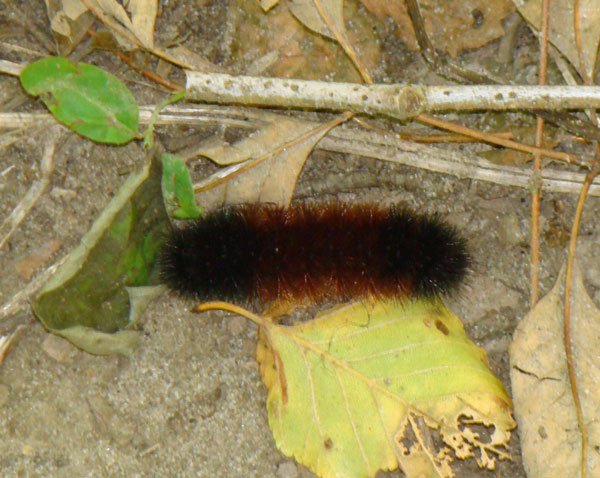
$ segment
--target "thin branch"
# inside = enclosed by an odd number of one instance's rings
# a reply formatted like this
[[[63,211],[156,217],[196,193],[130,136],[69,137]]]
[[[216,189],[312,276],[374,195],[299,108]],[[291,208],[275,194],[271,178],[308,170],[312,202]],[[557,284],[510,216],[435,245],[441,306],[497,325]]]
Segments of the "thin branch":
[[[513,166],[495,164],[485,159],[453,151],[449,151],[433,146],[404,141],[389,133],[337,127],[332,130],[317,144],[316,148],[336,152],[356,154],[371,158],[389,161],[431,171],[521,188],[530,188],[530,175],[524,168]],[[159,114],[156,124],[172,124],[205,125],[226,124],[236,128],[254,129],[262,127],[268,122],[277,120],[278,115],[264,110],[255,110],[230,106],[226,107],[209,105],[183,106],[168,106]],[[542,173],[542,184],[545,191],[574,194],[578,194],[586,174],[548,169]],[[51,118],[48,113],[0,113],[0,127],[20,126]],[[147,124],[156,105],[140,106],[140,124]],[[600,196],[600,186],[592,185],[589,192],[590,196]],[[552,155],[552,151],[544,150],[543,155]],[[569,154],[569,161],[574,158]],[[579,160],[572,163],[580,164]],[[553,152],[566,155],[567,153]]]
[[[532,180],[533,184],[531,206],[531,235],[530,242],[531,246],[530,265],[530,306],[536,305],[538,299],[539,267],[539,217],[541,197],[541,187],[539,179],[541,175],[541,157],[542,155],[539,151],[534,153]],[[549,0],[543,0],[541,8],[541,17],[542,21],[541,28],[539,71],[538,85],[545,85],[547,73],[548,41],[549,15]],[[541,148],[543,141],[544,120],[539,114],[536,118],[536,138],[535,143],[536,147]]]
[[[0,59],[0,73],[9,74],[15,76],[19,76],[22,70],[26,65],[26,64],[17,63],[2,59]]]
[[[456,151],[450,151],[436,147],[401,140],[390,135],[386,135],[347,128],[336,128],[331,131],[317,144],[317,148],[338,152],[354,154],[375,159],[389,161],[434,172],[453,175],[462,179],[467,178],[508,186],[513,186],[530,190],[530,173],[525,169],[520,167],[494,164],[485,159]],[[579,192],[585,175],[580,173],[547,169],[542,172],[541,182],[545,191],[575,194]],[[600,185],[592,185],[588,194],[600,197]]]
[[[446,130],[472,137],[481,141],[501,146],[527,153],[538,153],[551,158],[569,163],[575,163],[576,159],[574,156],[564,152],[554,151],[528,145],[487,133],[476,130],[460,125],[442,120],[438,118],[422,114],[416,117],[417,120],[426,124]]]
[[[570,386],[576,412],[578,426],[581,437],[581,478],[586,478],[587,472],[587,449],[588,443],[587,432],[578,387],[571,341],[570,306],[570,289],[572,277],[572,269],[575,258],[576,244],[580,220],[586,196],[591,185],[595,178],[600,172],[600,148],[596,141],[596,156],[593,167],[587,174],[582,186],[577,205],[572,227],[569,245],[565,283],[564,334],[564,343]],[[586,68],[582,47],[579,19],[579,0],[574,0],[574,29],[575,39],[580,65],[580,73],[586,86],[591,83],[591,79]],[[597,126],[598,120],[595,110],[588,113],[593,124]]]
[[[282,108],[321,109],[335,111],[348,111],[371,115],[384,115],[404,120],[423,113],[463,112],[467,111],[548,110],[564,110],[600,107],[600,86],[512,86],[504,85],[436,86],[393,84],[361,85],[363,84],[230,75],[187,71],[186,97],[190,100],[222,104],[236,104],[252,106],[268,106]]]
[[[576,245],[580,221],[584,203],[590,187],[595,177],[600,172],[597,168],[587,174],[582,186],[578,200],[570,236],[565,282],[564,315],[564,333],[563,338],[569,379],[574,405],[576,411],[578,427],[581,435],[581,478],[586,478],[587,462],[587,434],[578,387],[572,348],[571,338],[570,293],[573,265],[575,257]]]

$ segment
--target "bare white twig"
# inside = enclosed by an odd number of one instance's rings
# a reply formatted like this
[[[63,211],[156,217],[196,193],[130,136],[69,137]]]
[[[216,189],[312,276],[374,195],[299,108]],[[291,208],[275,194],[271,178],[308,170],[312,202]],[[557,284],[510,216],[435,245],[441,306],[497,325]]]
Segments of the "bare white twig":
[[[600,86],[510,86],[502,85],[434,86],[400,84],[374,85],[244,76],[187,71],[186,98],[210,103],[319,109],[338,111],[349,111],[372,115],[385,115],[400,119],[408,119],[422,113],[459,112],[479,110],[575,110],[600,107]]]
[[[15,76],[19,76],[21,71],[26,65],[12,62],[6,60],[0,59],[0,72],[3,73],[10,74]]]

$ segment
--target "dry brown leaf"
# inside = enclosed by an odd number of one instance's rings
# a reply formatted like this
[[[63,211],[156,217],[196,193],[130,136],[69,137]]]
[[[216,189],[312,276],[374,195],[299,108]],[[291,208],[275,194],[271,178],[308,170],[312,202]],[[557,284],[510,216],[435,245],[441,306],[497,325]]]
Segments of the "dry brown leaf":
[[[511,376],[515,414],[520,431],[524,466],[529,478],[580,476],[581,440],[568,374],[563,339],[563,315],[564,269],[554,287],[519,324],[515,332],[510,350]],[[587,469],[589,477],[600,476],[600,456],[597,451],[600,446],[600,384],[600,312],[586,292],[580,269],[574,264],[571,298],[571,328],[572,348],[580,397],[588,436],[588,455]]]
[[[272,8],[277,4],[279,0],[260,0],[260,4],[262,9],[266,12],[270,10]]]
[[[362,80],[368,83],[372,83],[372,79],[369,72],[365,68],[363,60],[358,57],[354,47],[347,34],[344,18],[343,0],[289,0],[289,7],[294,16],[308,28],[339,43],[348,57],[360,72]]]
[[[550,2],[549,19],[549,41],[557,47],[568,59],[581,74],[580,63],[575,41],[574,28],[574,0],[554,0]],[[595,69],[598,47],[600,40],[600,8],[597,0],[579,0],[579,26],[581,38],[583,56],[585,67],[585,74],[590,75]],[[512,0],[517,8],[526,20],[539,30],[541,23],[541,6],[542,0]]]
[[[311,121],[307,121],[281,115],[265,112],[260,115],[265,122],[265,126],[246,137],[232,144],[227,143],[219,139],[210,139],[198,148],[197,153],[207,157],[221,166],[236,164],[268,153],[283,146],[287,142],[304,134],[315,128],[319,123]]]
[[[462,50],[478,48],[502,36],[504,32],[501,21],[514,11],[514,7],[509,0],[420,0],[419,2],[427,31],[435,47],[454,57]],[[409,48],[416,50],[417,45],[412,24],[408,16],[404,0],[361,0],[365,7],[381,20],[389,16],[398,24],[397,33]]]
[[[127,6],[127,10],[116,0],[92,0],[100,10],[106,15],[111,17],[117,21],[140,41],[143,46],[149,49],[153,49],[153,45],[154,24],[157,12],[157,0],[131,0],[122,3]],[[131,49],[135,46],[116,32],[114,33],[120,44],[127,49]],[[126,12],[130,12],[131,16]]]
[[[209,183],[236,168],[245,166],[244,162],[271,155],[255,166],[229,179],[222,185],[207,191],[200,199],[200,203],[204,206],[243,203],[270,202],[285,206],[290,203],[297,177],[314,146],[332,126],[326,127],[316,122],[306,121],[265,112],[266,126],[248,137],[233,144],[208,144],[197,152],[208,157],[218,164],[234,164],[228,169],[220,171],[204,183]],[[294,141],[298,141],[283,149],[283,146]]]
[[[290,9],[294,16],[308,28],[320,34],[335,40],[336,36],[323,19],[317,7],[318,4],[331,23],[331,26],[341,34],[345,36],[345,28],[343,14],[343,0],[290,0],[289,4]]]
[[[228,19],[235,34],[231,39],[229,63],[236,71],[255,76],[272,76],[283,78],[316,79],[321,80],[325,77],[335,81],[360,82],[361,78],[356,69],[338,44],[325,37],[313,33],[295,18],[286,5],[280,5],[265,14],[257,1],[244,2],[244,8],[240,9],[237,3],[233,3],[228,13]],[[349,3],[343,7],[345,18],[352,18],[352,23],[347,32],[350,41],[359,51],[360,59],[366,69],[372,69],[380,62],[380,52],[373,29],[378,21],[370,15],[354,14],[357,4]]]
[[[48,17],[50,20],[51,30],[57,45],[57,51],[59,55],[64,56],[68,55],[80,42],[94,21],[94,17],[81,2],[80,0],[45,0]]]

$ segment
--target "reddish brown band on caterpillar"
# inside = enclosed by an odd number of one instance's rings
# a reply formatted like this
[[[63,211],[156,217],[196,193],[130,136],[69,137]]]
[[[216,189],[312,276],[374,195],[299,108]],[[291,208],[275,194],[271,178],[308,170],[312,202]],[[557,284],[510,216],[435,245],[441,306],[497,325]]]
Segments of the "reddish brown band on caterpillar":
[[[438,296],[453,292],[465,275],[471,260],[465,241],[454,228],[442,221],[438,215],[417,214],[401,205],[388,207],[371,204],[351,204],[332,202],[297,202],[286,208],[266,204],[234,206],[212,212],[180,229],[175,229],[161,251],[159,259],[162,279],[171,289],[197,300],[224,300],[237,303],[269,303],[276,299],[294,301],[331,299],[340,301],[371,297],[377,299]]]

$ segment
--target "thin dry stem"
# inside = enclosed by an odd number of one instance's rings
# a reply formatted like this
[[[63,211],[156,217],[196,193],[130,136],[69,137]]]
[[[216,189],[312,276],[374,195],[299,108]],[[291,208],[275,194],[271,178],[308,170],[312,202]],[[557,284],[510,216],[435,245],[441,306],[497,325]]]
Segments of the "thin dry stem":
[[[587,460],[587,430],[585,424],[581,402],[578,389],[571,339],[570,292],[573,265],[575,257],[577,236],[582,212],[587,193],[594,179],[600,170],[596,169],[587,174],[580,193],[577,204],[570,237],[565,282],[564,315],[564,344],[570,385],[577,417],[577,421],[581,436],[581,478],[586,478]]]
[[[600,171],[600,148],[596,142],[596,157],[592,168],[587,174],[581,189],[572,226],[568,252],[567,267],[565,281],[564,320],[564,343],[570,386],[576,412],[578,425],[581,437],[581,478],[586,478],[587,472],[587,430],[584,419],[581,401],[579,394],[571,341],[570,306],[570,290],[573,264],[575,259],[576,244],[580,220],[586,196],[593,181]],[[574,25],[575,39],[580,65],[580,73],[586,86],[591,83],[591,79],[588,75],[585,64],[583,54],[579,24],[579,0],[574,0]],[[594,110],[589,116],[593,124],[597,126],[597,117]]]
[[[334,152],[357,154],[374,159],[390,161],[409,166],[459,177],[485,181],[503,185],[525,188],[530,187],[530,177],[522,167],[495,164],[473,155],[460,154],[454,151],[447,151],[439,148],[402,141],[388,132],[370,131],[355,129],[350,130],[334,128],[316,145],[316,149],[323,149]],[[210,105],[194,106],[167,106],[159,115],[156,124],[176,124],[199,125],[224,124],[240,128],[254,129],[264,126],[266,121],[277,121],[277,115],[266,111],[228,106],[216,106]],[[585,175],[581,173],[549,169],[542,171],[541,180],[545,191],[572,194],[578,194]],[[0,113],[0,127],[27,126],[52,117],[46,113]],[[543,150],[542,155],[588,168],[592,158],[588,161],[580,161],[575,157],[566,153]],[[476,139],[485,138],[487,134],[442,121],[436,118],[439,125],[445,129],[447,124],[459,134],[468,134]],[[150,105],[140,107],[140,124],[147,124],[156,106]],[[593,184],[588,193],[592,196],[600,196],[600,186]],[[417,159],[418,154],[427,155],[431,158],[426,161]],[[525,152],[531,152],[531,147],[525,146]],[[190,159],[194,155],[186,154]]]
[[[548,157],[569,163],[574,162],[575,158],[571,155],[567,153],[554,151],[528,145],[487,133],[476,130],[460,125],[442,120],[438,118],[423,114],[421,114],[416,117],[417,120],[435,127],[475,138],[481,141],[502,146],[519,151],[529,153],[538,153]]]
[[[532,179],[534,183],[534,187],[532,192],[531,213],[531,242],[530,271],[530,305],[532,306],[536,304],[538,300],[539,266],[539,217],[541,197],[541,185],[539,179],[541,175],[541,152],[535,152],[534,155]],[[549,8],[549,0],[542,0],[541,15],[542,21],[541,28],[541,32],[538,85],[546,85],[548,46]],[[543,136],[544,120],[538,115],[536,119],[536,135],[535,146],[540,149],[543,144]]]

